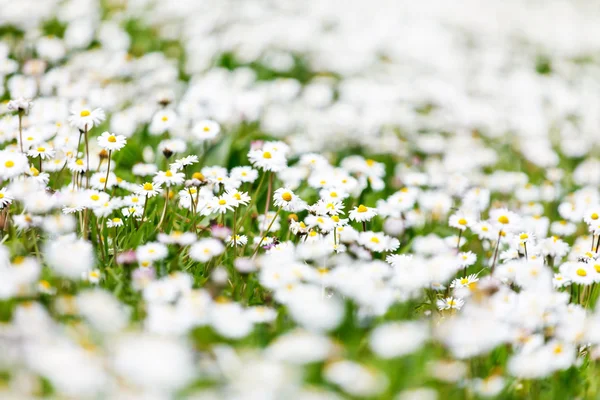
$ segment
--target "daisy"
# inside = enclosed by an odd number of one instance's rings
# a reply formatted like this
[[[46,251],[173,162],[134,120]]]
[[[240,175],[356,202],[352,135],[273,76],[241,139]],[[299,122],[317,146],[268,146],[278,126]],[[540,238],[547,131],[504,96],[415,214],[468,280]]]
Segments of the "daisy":
[[[136,250],[136,257],[138,261],[142,261],[146,260],[151,262],[161,260],[168,256],[168,248],[164,244],[156,242],[152,242],[139,246]]]
[[[165,171],[158,171],[156,175],[154,176],[153,181],[155,185],[164,185],[168,187],[176,185],[179,185],[183,183],[185,178],[185,174],[184,173],[171,170]]]
[[[220,132],[220,128],[219,124],[211,120],[202,120],[195,124],[192,130],[192,134],[200,141],[206,141],[214,139]]]
[[[397,238],[392,238],[380,232],[373,232],[369,231],[360,233],[358,243],[370,250],[376,252],[381,252],[392,251],[396,250],[399,246],[399,242]]]
[[[167,244],[177,244],[181,246],[186,246],[190,245],[195,242],[196,242],[197,238],[195,233],[191,232],[183,232],[174,230],[170,234],[160,233],[158,234],[158,238],[159,242]]]
[[[224,195],[219,197],[214,197],[211,202],[211,213],[217,213],[222,214],[233,210],[235,206],[235,201],[228,196]]]
[[[118,151],[122,149],[126,145],[127,141],[126,137],[122,135],[117,135],[106,131],[101,134],[101,136],[97,138],[98,144],[100,147],[108,151]]]
[[[83,272],[82,274],[82,278],[90,283],[94,284],[98,284],[99,283],[101,279],[101,275],[100,270],[96,269],[95,269],[88,272]]]
[[[465,213],[459,212],[458,213],[451,215],[449,219],[449,226],[460,230],[464,231],[468,228],[474,225],[476,222],[475,218]]]
[[[136,218],[141,218],[143,214],[143,207],[141,206],[134,206],[130,205],[130,206],[122,208],[121,211],[122,215],[126,217],[130,217],[132,216]]]
[[[100,190],[106,190],[106,188],[111,188],[117,185],[117,178],[115,174],[111,172],[108,172],[108,180],[107,178],[107,174],[103,172],[96,172],[91,176],[90,181],[90,186],[95,189]]]
[[[74,107],[71,111],[71,115],[68,120],[71,126],[75,127],[82,131],[91,129],[99,124],[105,120],[105,114],[103,110],[99,108],[93,109],[86,107]]]
[[[205,262],[209,261],[212,257],[220,255],[224,252],[225,248],[221,241],[213,238],[205,238],[207,239],[202,239],[191,246],[189,250],[189,255],[193,260],[201,262]]]
[[[162,189],[160,185],[155,183],[146,182],[143,184],[138,186],[134,193],[138,195],[138,196],[142,196],[144,197],[151,198],[159,194],[160,193]]]
[[[276,207],[279,207],[286,211],[301,211],[303,208],[303,201],[299,197],[295,195],[291,189],[287,188],[280,188],[274,191],[273,200]]]
[[[227,244],[232,247],[236,246],[240,247],[246,245],[248,240],[248,239],[246,235],[235,235],[235,240],[234,242],[234,237],[230,235],[226,240]]]
[[[332,231],[335,226],[334,221],[330,218],[326,216],[320,215],[309,215],[305,220],[307,225],[312,228],[318,227],[321,232],[327,232]]]
[[[28,168],[28,161],[26,156],[20,153],[12,152],[5,150],[0,151],[0,177],[4,179],[10,179],[22,174],[25,173]]]
[[[335,200],[328,200],[320,199],[310,207],[310,211],[318,215],[336,215],[343,214],[344,205],[341,201]]]
[[[132,168],[132,173],[137,176],[147,176],[154,175],[158,171],[158,167],[156,165],[152,164],[136,163]]]
[[[464,304],[464,300],[460,298],[450,297],[448,297],[444,299],[438,299],[436,303],[437,306],[439,310],[444,310],[453,309],[460,310]]]
[[[101,207],[104,203],[108,202],[110,197],[107,193],[96,190],[89,190],[85,192],[85,206],[91,208],[97,207]]]
[[[458,257],[461,268],[466,268],[472,265],[476,262],[477,258],[476,254],[471,251],[467,251],[469,252],[462,252],[458,254]]]
[[[247,192],[241,192],[236,189],[230,189],[226,190],[226,196],[227,196],[235,203],[235,207],[239,206],[240,205],[248,205],[251,200],[251,198],[248,194]]]
[[[349,216],[350,220],[358,222],[366,222],[370,220],[377,215],[376,210],[373,208],[367,207],[361,204],[353,209],[349,212]]]
[[[320,189],[322,190],[319,192],[320,198],[327,202],[339,202],[349,196],[348,192],[347,194],[343,189],[329,188],[331,189]]]
[[[487,221],[480,221],[471,228],[475,234],[477,234],[479,239],[481,240],[485,239],[490,240],[495,240],[498,235],[498,230],[494,227]]]
[[[279,152],[274,152],[266,150],[260,149],[249,150],[248,158],[252,165],[256,167],[265,171],[270,171],[277,172],[283,170],[287,166],[287,162],[284,155]]]
[[[565,278],[571,282],[576,284],[587,285],[591,285],[594,281],[596,277],[597,273],[593,266],[588,263],[584,262],[568,262],[561,265],[560,269],[560,273],[564,274]]]
[[[86,165],[83,159],[71,159],[67,164],[67,168],[72,172],[82,173],[82,172],[86,171]]]
[[[153,117],[149,127],[149,133],[156,136],[160,135],[169,130],[174,126],[177,121],[177,114],[173,110],[167,109],[162,109],[156,113]]]
[[[493,225],[498,229],[502,231],[509,232],[515,230],[519,227],[520,223],[520,217],[515,213],[503,208],[500,209],[495,209],[490,211],[490,220]]]
[[[190,155],[176,160],[175,162],[170,164],[171,170],[179,171],[190,165],[192,165],[198,162],[198,157],[195,155]]]
[[[31,148],[28,152],[28,156],[35,158],[39,157],[43,160],[46,159],[53,158],[55,154],[55,150],[51,148],[49,144],[45,143],[40,143],[40,144]]]
[[[108,228],[119,227],[123,226],[123,220],[120,218],[114,218],[107,220],[107,224],[106,222]]]
[[[33,104],[33,103],[30,99],[26,99],[22,97],[8,101],[7,107],[8,111],[27,112],[32,108]]]
[[[2,188],[0,191],[0,209],[2,209],[11,204],[14,198],[13,197],[7,189],[8,188]]]
[[[230,175],[232,178],[245,183],[251,183],[255,181],[258,177],[258,171],[248,166],[242,166],[240,167],[235,167],[231,170]]]
[[[553,283],[554,288],[559,288],[564,287],[570,284],[570,280],[566,278],[563,274],[557,273],[553,276],[552,284]]]
[[[477,282],[479,281],[479,279],[476,274],[471,274],[471,275],[463,277],[464,278],[457,278],[453,280],[450,286],[452,288],[469,288]]]

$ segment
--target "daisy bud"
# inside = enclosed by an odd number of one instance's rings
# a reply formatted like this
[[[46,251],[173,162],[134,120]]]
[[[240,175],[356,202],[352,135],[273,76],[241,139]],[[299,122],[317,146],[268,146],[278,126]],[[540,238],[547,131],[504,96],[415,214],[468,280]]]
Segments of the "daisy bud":
[[[162,152],[165,158],[169,159],[173,154],[173,151],[167,148],[165,148]]]

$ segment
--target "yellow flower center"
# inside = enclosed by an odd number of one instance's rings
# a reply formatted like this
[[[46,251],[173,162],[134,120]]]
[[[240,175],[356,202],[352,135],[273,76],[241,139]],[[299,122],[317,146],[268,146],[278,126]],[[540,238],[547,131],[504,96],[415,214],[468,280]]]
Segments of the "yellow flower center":
[[[94,194],[90,196],[91,199],[95,201],[98,201],[100,199],[99,195],[95,194]]]
[[[519,235],[519,237],[521,240],[525,240],[529,238],[528,234],[524,233],[523,233]]]
[[[240,199],[241,201],[241,195],[239,193],[235,193],[233,196],[235,199],[239,201]]]
[[[458,224],[463,226],[466,225],[467,225],[467,220],[463,218],[461,218],[458,220]]]
[[[9,160],[5,162],[5,167],[10,168],[14,167],[15,163],[11,160]]]
[[[368,211],[368,208],[365,206],[361,204],[357,209],[357,210],[359,213],[363,213]]]
[[[292,199],[292,194],[288,192],[286,192],[282,194],[282,199],[287,202],[291,201]]]
[[[337,221],[338,223],[340,219],[339,217],[334,215],[334,216],[331,217],[332,220],[337,223]]]
[[[38,146],[37,151],[41,153],[41,152],[45,152],[47,150],[43,147],[39,147]]]
[[[263,158],[267,159],[271,159],[272,157],[271,153],[267,151],[266,150],[263,154]]]
[[[224,205],[226,204],[226,200],[222,199],[218,201],[219,205]]]
[[[170,177],[174,176],[173,175],[171,171],[169,169],[167,172],[166,170],[165,176]]]
[[[120,223],[121,221],[121,219],[119,218],[113,218],[112,221],[114,223]]]
[[[115,143],[117,140],[115,136],[114,135],[110,135],[107,140],[109,141],[107,142]]]
[[[168,117],[166,116],[164,116],[160,119],[164,122],[167,122],[168,121]]]
[[[587,276],[587,271],[586,273],[585,269],[580,268],[576,270],[576,274],[579,276],[583,277]]]
[[[330,197],[335,198],[339,197],[337,196],[339,195],[335,192],[331,192],[330,195]]]
[[[77,159],[75,163],[80,166],[83,166],[84,162],[83,164],[83,160],[79,159]]]
[[[199,172],[195,172],[192,176],[193,179],[202,180],[204,180],[204,176],[203,174]]]
[[[4,194],[2,193],[0,193],[0,199],[4,198]]]
[[[144,190],[148,191],[153,190],[153,186],[152,183],[146,182],[148,183],[144,183],[143,188]]]
[[[31,167],[30,170],[31,174],[34,176],[39,176],[39,169],[38,171],[35,167]]]
[[[86,117],[90,115],[91,114],[89,110],[85,109],[80,112],[80,117]]]
[[[600,216],[596,213],[592,213],[591,215],[591,219],[593,220],[597,220],[599,217]]]
[[[508,224],[509,222],[509,218],[507,216],[503,215],[499,217],[498,218],[498,222],[502,224]]]
[[[380,243],[380,241],[377,237],[373,236],[370,240],[371,242],[376,243]]]
[[[209,132],[210,130],[211,129],[207,126],[204,126],[203,129],[204,132]]]
[[[370,167],[372,167],[375,163],[375,161],[371,159],[367,159],[366,162],[366,164]]]
[[[99,180],[101,183],[105,183],[106,182],[106,178],[104,177],[100,177]]]

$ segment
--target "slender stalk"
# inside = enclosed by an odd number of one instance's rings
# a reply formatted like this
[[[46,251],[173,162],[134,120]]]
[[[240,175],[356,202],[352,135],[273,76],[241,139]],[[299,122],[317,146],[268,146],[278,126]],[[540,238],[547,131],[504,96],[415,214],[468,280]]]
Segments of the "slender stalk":
[[[104,191],[106,191],[108,179],[109,179],[110,166],[111,162],[111,158],[112,150],[110,150],[108,156],[108,162],[107,171],[104,184]]]
[[[234,210],[233,223],[233,233],[234,251],[234,256],[235,256],[237,249],[237,237],[236,226],[237,210],[237,206]]]
[[[86,158],[86,188],[90,189],[89,188],[90,181],[89,177],[90,169],[89,162],[90,164],[89,149],[89,138],[87,126],[86,124],[84,131],[85,140]]]
[[[62,176],[63,172],[67,165],[68,161],[65,161],[65,162],[59,171],[57,175],[56,182],[56,187],[59,188],[60,188],[60,184],[62,180]]]
[[[256,197],[257,197],[260,190],[263,184],[266,174],[263,174],[258,186],[251,198],[249,203],[243,216],[240,222],[239,226],[243,226],[244,223],[246,218],[254,203]]]
[[[528,259],[527,244],[526,242],[523,243],[524,247],[524,253],[527,261]]]
[[[494,253],[493,264],[492,262],[491,273],[493,274],[495,267],[497,257],[499,248],[499,246],[502,234],[502,230],[500,230],[499,233],[497,241],[496,248]]]
[[[161,217],[159,222],[156,228],[156,230],[159,230],[164,220],[169,201],[169,188],[167,185],[166,190],[166,198],[163,209]]]
[[[277,211],[276,215],[275,215],[267,228],[261,238],[261,239],[254,250],[252,256],[255,256],[262,243],[266,237],[269,231],[277,218],[281,210],[281,206]]]
[[[459,234],[457,244],[457,253],[460,252],[460,242],[462,237],[463,231],[462,229],[459,229]]]
[[[117,261],[116,263],[117,257],[117,253],[118,255],[117,248],[117,228],[115,225],[114,229],[113,246],[113,260],[115,265],[117,265]]]
[[[143,210],[142,216],[141,219],[141,224],[142,222],[143,224],[145,215],[148,202],[148,194],[146,194],[145,199]]]
[[[267,217],[270,205],[272,188],[273,180],[274,176],[273,172],[269,171],[269,178],[267,196],[265,207],[265,211],[264,213],[265,217]]]
[[[43,172],[42,165],[42,158],[40,154],[39,159],[39,171],[40,173]]]

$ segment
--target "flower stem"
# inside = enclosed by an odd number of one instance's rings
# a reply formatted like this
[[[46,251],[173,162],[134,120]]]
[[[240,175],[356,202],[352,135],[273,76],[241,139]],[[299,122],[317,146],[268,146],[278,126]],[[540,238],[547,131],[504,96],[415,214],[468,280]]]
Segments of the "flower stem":
[[[272,171],[269,171],[269,178],[267,195],[264,214],[266,219],[269,209],[271,198],[271,194],[273,181],[274,175]]]
[[[166,190],[166,198],[163,209],[161,217],[159,223],[156,228],[156,230],[159,230],[164,220],[169,201],[169,188],[167,185]]]
[[[499,233],[497,241],[496,248],[494,253],[493,264],[492,262],[491,273],[493,274],[495,266],[499,248],[499,246],[502,234],[502,230],[500,230]]]
[[[268,233],[278,216],[281,210],[281,206],[277,211],[276,215],[275,215],[267,228],[261,238],[261,239],[256,247],[253,252],[252,256],[255,256],[262,243],[266,237]]]
[[[106,191],[108,179],[109,179],[110,166],[111,162],[111,158],[112,150],[110,150],[108,156],[108,162],[107,171],[104,184],[104,191]]]
[[[89,188],[90,181],[89,176],[90,169],[89,165],[90,161],[89,152],[89,141],[87,125],[86,124],[84,131],[85,140],[86,156],[86,188],[90,189]]]

